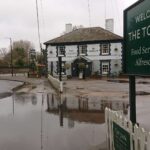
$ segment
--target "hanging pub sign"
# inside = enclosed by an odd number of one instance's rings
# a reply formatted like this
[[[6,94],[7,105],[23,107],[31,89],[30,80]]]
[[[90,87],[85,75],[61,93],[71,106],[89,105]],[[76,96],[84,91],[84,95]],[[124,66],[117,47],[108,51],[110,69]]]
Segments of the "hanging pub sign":
[[[140,0],[128,8],[124,11],[124,40],[123,59],[123,67],[124,73],[131,75],[150,75],[150,0]]]

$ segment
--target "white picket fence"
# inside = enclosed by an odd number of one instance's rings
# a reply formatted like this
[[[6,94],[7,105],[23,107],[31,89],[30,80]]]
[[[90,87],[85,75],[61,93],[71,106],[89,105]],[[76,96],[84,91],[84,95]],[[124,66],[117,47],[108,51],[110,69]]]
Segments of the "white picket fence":
[[[141,127],[136,124],[133,126],[132,122],[126,119],[123,114],[122,112],[110,110],[111,109],[106,108],[105,111],[105,120],[107,132],[107,145],[108,150],[115,150],[114,144],[113,133],[113,122],[114,122],[130,134],[130,150],[150,150],[150,132],[147,132]]]
[[[52,85],[55,89],[62,93],[63,91],[63,81],[59,81],[58,79],[53,77],[54,76],[48,75],[48,79]]]

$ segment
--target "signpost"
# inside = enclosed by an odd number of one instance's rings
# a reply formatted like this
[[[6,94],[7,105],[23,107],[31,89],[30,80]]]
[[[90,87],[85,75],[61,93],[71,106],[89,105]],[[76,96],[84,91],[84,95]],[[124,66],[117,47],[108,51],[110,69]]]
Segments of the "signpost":
[[[140,76],[150,75],[150,0],[140,0],[128,8],[124,11],[124,41],[123,62],[123,67],[124,73],[128,74],[129,75],[130,93],[130,118],[133,123],[136,123],[136,108],[135,83],[135,76],[141,75]]]
[[[58,60],[59,68],[59,81],[62,81],[62,56],[58,56]]]
[[[124,11],[124,35],[125,45],[124,50],[125,48],[124,55],[124,60],[125,58],[124,65],[124,69],[125,73],[132,75],[150,75],[150,1],[148,0],[143,0],[136,3]]]
[[[113,132],[114,146],[115,150],[130,150],[130,136],[129,132],[128,132],[122,128],[114,122],[113,123]]]

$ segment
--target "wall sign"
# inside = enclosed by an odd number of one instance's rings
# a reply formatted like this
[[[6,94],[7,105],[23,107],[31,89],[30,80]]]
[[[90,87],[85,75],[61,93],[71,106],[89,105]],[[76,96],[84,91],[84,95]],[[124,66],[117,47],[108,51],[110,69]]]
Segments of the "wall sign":
[[[77,50],[72,50],[74,49],[71,50],[70,48],[67,52],[66,50],[66,56],[76,56],[77,54]]]
[[[124,73],[131,75],[150,75],[150,0],[140,0],[124,11],[124,43],[123,60],[124,68],[123,66]]]

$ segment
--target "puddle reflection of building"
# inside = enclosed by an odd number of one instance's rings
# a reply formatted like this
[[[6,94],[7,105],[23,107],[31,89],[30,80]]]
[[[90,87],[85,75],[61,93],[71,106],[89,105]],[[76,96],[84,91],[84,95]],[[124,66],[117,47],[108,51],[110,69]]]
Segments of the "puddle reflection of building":
[[[37,98],[35,94],[20,93],[19,94],[14,92],[12,94],[12,113],[14,117],[15,111],[15,103],[26,104],[29,102],[33,103],[32,104],[32,105],[36,105],[37,103]]]
[[[33,104],[31,105],[36,105],[37,103],[37,98],[36,94],[22,93],[14,93],[13,96],[13,98],[17,103],[24,104],[31,102]]]
[[[128,110],[128,104],[127,102],[119,101],[112,101],[114,102],[107,100],[100,100],[100,98],[90,99],[92,98],[85,97],[79,96],[81,97],[63,97],[63,95],[62,95],[59,97],[53,94],[48,94],[47,97],[47,111],[54,114],[59,115],[60,121],[60,126],[63,126],[63,117],[68,118],[68,127],[71,128],[74,126],[74,121],[84,122],[95,123],[104,123],[104,111],[106,107],[108,107],[114,110],[123,110],[124,114],[127,114]]]
[[[14,92],[12,95],[12,111],[14,117],[15,111],[15,103]]]

